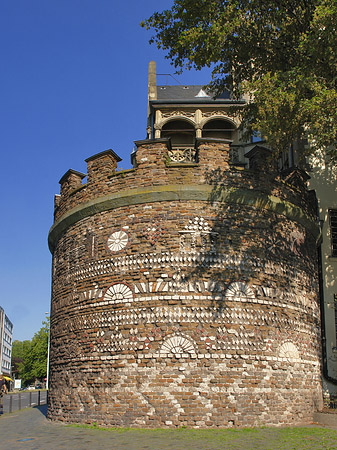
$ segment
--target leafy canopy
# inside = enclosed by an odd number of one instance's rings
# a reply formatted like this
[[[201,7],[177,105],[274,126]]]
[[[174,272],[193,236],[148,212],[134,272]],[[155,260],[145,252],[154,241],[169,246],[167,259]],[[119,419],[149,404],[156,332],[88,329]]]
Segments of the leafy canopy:
[[[49,319],[43,323],[41,328],[33,337],[31,341],[20,341],[16,340],[13,342],[12,355],[12,360],[15,367],[15,371],[17,372],[17,377],[23,380],[24,384],[28,384],[35,381],[37,379],[41,380],[46,377],[47,371],[48,344],[49,334]]]
[[[337,0],[174,0],[172,8],[161,12],[156,12],[141,25],[155,32],[150,42],[167,51],[167,57],[180,73],[183,68],[199,70],[204,67],[212,67],[212,79],[210,86],[215,95],[229,88],[237,99],[244,95],[251,98],[243,114],[243,125],[260,132],[275,149],[286,149],[293,140],[309,137],[312,149],[325,147],[329,155],[336,158],[337,124],[336,62],[337,50]]]

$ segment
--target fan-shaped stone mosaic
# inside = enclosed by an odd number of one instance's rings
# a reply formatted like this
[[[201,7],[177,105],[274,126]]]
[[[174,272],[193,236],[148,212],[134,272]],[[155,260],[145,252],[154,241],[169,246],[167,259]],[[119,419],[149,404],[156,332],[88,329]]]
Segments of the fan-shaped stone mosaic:
[[[290,360],[298,360],[299,358],[299,352],[296,346],[291,342],[284,342],[280,347],[279,352],[279,356],[282,358],[286,358]]]
[[[179,358],[185,354],[194,354],[195,350],[194,346],[191,341],[183,336],[177,335],[176,336],[172,336],[165,340],[160,349],[161,355],[168,355],[173,354],[174,356]]]
[[[234,300],[248,299],[250,298],[251,299],[255,297],[254,291],[251,288],[251,287],[242,282],[235,282],[231,284],[230,284],[225,293],[226,298]]]
[[[106,292],[104,296],[104,301],[108,301],[108,302],[113,304],[120,303],[126,303],[132,301],[133,301],[133,293],[129,286],[125,284],[120,283],[116,283],[109,287]]]

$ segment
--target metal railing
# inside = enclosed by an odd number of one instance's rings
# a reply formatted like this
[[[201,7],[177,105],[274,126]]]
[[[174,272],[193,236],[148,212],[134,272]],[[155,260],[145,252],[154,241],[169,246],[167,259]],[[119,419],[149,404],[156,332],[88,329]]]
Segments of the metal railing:
[[[39,406],[47,404],[48,400],[48,391],[43,391],[37,390],[39,391],[25,391],[14,393],[10,393],[3,396],[3,413],[9,413],[26,408],[35,406]]]
[[[337,396],[335,395],[330,395],[330,399],[328,407],[331,409],[337,409]]]

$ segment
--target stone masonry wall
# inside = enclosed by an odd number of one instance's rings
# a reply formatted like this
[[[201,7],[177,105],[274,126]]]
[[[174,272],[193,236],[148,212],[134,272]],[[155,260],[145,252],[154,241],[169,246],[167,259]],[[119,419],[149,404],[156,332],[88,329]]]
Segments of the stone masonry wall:
[[[317,229],[305,186],[293,184],[276,174],[260,174],[230,166],[226,154],[230,148],[226,142],[201,142],[199,146],[199,164],[187,166],[169,165],[166,159],[167,142],[159,141],[139,142],[136,169],[123,173],[100,176],[95,197],[95,181],[76,189],[65,199],[61,198],[55,212],[56,221],[50,233],[50,246],[53,253],[53,280],[51,330],[49,417],[54,420],[116,426],[168,427],[173,426],[212,427],[271,425],[308,423],[322,402],[320,374],[320,326],[316,256]]]

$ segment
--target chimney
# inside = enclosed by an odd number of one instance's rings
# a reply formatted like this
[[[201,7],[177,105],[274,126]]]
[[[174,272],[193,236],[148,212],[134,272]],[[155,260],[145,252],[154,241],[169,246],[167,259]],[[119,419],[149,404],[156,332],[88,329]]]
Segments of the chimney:
[[[147,130],[147,134],[149,139],[153,138],[152,134],[152,130],[151,115],[150,101],[155,100],[157,100],[157,92],[156,71],[156,65],[155,61],[150,61],[149,65],[148,78],[148,109]]]

